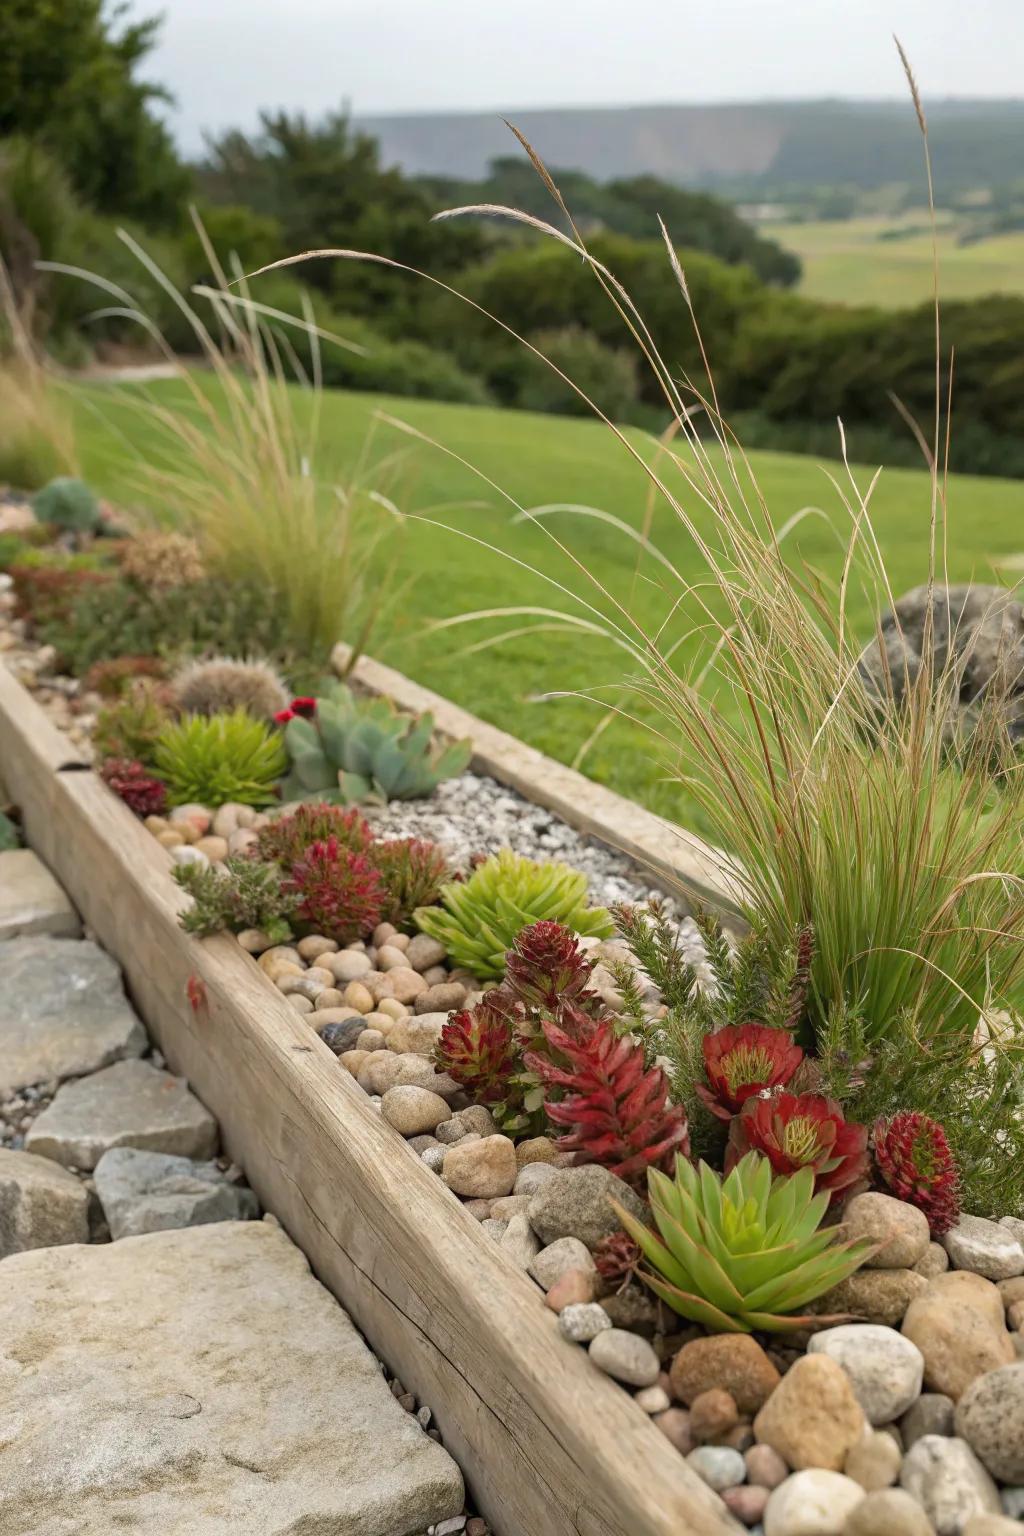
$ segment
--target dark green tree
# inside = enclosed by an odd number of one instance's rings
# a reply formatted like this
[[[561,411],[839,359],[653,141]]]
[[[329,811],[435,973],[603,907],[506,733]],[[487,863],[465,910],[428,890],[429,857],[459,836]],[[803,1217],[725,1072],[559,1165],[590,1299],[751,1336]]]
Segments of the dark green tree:
[[[160,19],[127,20],[127,4],[106,5],[103,0],[4,0],[0,7],[0,138],[17,135],[40,141],[61,163],[75,191],[99,212],[134,218],[149,224],[167,224],[179,217],[189,175],[179,161],[168,131],[153,109],[168,97],[162,89],[138,78],[138,68],[153,47]]]

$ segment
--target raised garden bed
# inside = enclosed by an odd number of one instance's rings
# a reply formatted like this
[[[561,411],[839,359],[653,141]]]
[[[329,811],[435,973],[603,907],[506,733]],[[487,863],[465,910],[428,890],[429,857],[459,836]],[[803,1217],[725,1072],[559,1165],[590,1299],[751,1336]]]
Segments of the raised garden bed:
[[[278,1217],[378,1351],[416,1394],[430,1399],[447,1445],[465,1471],[479,1505],[497,1530],[508,1536],[709,1536],[737,1529],[719,1501],[624,1392],[559,1335],[557,1320],[526,1275],[518,1274],[429,1169],[405,1148],[327,1046],[230,937],[195,942],[182,932],[177,919],[188,900],[171,879],[168,855],[90,769],[24,690],[0,667],[0,774],[21,812],[31,842],[68,890],[86,921],[117,959],[172,1068],[185,1076],[221,1123],[226,1150],[243,1168],[264,1205]]]

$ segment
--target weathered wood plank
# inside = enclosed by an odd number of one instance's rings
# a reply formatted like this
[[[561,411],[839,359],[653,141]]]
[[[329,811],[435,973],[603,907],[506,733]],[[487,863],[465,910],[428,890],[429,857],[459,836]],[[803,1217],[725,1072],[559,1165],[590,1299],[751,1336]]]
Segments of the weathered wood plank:
[[[403,709],[416,713],[430,711],[441,734],[452,739],[470,738],[473,743],[472,767],[519,791],[527,799],[557,813],[566,823],[622,852],[652,872],[653,877],[670,892],[698,897],[724,909],[736,909],[743,892],[724,855],[700,838],[538,751],[372,658],[363,655],[349,674],[352,680],[368,692],[390,698]],[[341,643],[334,649],[334,669],[344,676],[350,649]]]
[[[196,942],[182,933],[176,917],[185,899],[170,877],[168,856],[92,773],[55,771],[69,754],[34,702],[0,666],[0,770],[22,811],[30,839],[66,887],[84,917],[123,966],[129,988],[173,1068],[184,1074],[221,1124],[227,1149],[377,1350],[412,1390],[429,1404],[482,1509],[501,1536],[722,1536],[739,1529],[626,1394],[595,1370],[578,1347],[565,1343],[529,1279],[512,1269],[444,1186],[408,1151],[301,1016],[282,999],[230,938]],[[206,1002],[193,1013],[185,989],[192,974],[204,982]]]

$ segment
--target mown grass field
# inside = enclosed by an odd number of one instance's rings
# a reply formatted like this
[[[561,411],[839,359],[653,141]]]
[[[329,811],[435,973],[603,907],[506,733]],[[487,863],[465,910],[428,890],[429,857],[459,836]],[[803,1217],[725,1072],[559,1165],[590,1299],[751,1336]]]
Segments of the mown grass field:
[[[761,231],[801,257],[805,271],[798,291],[820,300],[898,308],[930,300],[933,289],[933,252],[926,213],[900,219],[865,217],[842,221],[767,224]],[[958,243],[958,224],[948,215],[941,215],[938,242],[941,288],[944,299],[971,298],[992,293],[1024,293],[1024,232],[1010,233],[964,245]]]
[[[516,520],[516,509],[570,502],[599,508],[638,528],[649,514],[649,478],[608,430],[597,422],[332,392],[324,396],[321,474],[347,480],[359,464],[363,482],[380,487],[409,517],[400,533],[401,582],[392,625],[373,640],[373,653],[487,719],[564,761],[572,761],[602,716],[598,706],[576,697],[542,701],[544,694],[599,688],[610,701],[632,663],[623,650],[596,638],[550,631],[518,636],[494,649],[466,651],[483,637],[532,622],[522,617],[430,633],[428,623],[472,610],[512,605],[560,607],[568,600],[544,578],[562,583],[606,614],[611,611],[603,587],[653,628],[678,596],[678,586],[650,557],[637,564],[637,545],[609,524],[563,513],[548,522],[573,552],[567,558],[536,525]],[[850,520],[828,475],[846,476],[842,464],[764,452],[751,456],[754,472],[776,528],[806,506],[822,513],[805,519],[785,547],[833,580],[840,571]],[[990,579],[994,564],[1024,548],[1024,484],[962,477],[951,485],[950,573],[954,579]],[[693,827],[697,820],[685,791],[665,778],[665,749],[640,725],[618,720],[593,743],[581,764],[589,775]],[[85,472],[107,495],[133,502],[133,455],[149,452],[148,426],[109,385],[76,391]],[[871,501],[873,518],[898,593],[926,578],[930,487],[924,472],[884,471]],[[665,502],[653,507],[652,538],[687,580],[699,579],[702,564],[690,537]],[[864,628],[870,629],[874,598],[862,592],[851,594],[851,610]],[[443,447],[414,442],[380,419],[383,414],[399,418]],[[181,387],[174,383],[146,386],[155,398],[167,400]],[[711,516],[689,492],[686,503],[705,529]],[[630,440],[647,456],[653,451],[649,440],[634,434]],[[856,480],[866,489],[872,471],[860,468]]]

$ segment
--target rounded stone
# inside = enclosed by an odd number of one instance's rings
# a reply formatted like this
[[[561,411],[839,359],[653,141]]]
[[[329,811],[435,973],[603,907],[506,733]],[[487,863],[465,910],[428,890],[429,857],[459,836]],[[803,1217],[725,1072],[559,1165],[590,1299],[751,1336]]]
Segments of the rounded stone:
[[[200,838],[192,845],[195,851],[203,854],[212,863],[222,862],[228,855],[229,850],[227,838],[213,835],[208,835]]]
[[[741,1485],[746,1478],[746,1465],[741,1454],[732,1448],[703,1445],[690,1452],[686,1459],[689,1466],[709,1487],[718,1492]]]
[[[557,1313],[574,1304],[585,1304],[596,1300],[597,1281],[596,1270],[588,1273],[582,1269],[575,1268],[567,1271],[559,1277],[546,1293],[545,1303],[548,1308]]]
[[[376,957],[376,968],[385,972],[399,967],[408,969],[408,963],[406,955],[402,949],[393,947],[389,944],[379,948]]]
[[[941,1241],[955,1268],[972,1272],[994,1281],[1007,1279],[1024,1274],[1024,1248],[1010,1230],[993,1221],[964,1213],[957,1225],[942,1236]]]
[[[891,1435],[881,1431],[875,1431],[852,1448],[847,1457],[844,1472],[868,1492],[893,1486],[898,1481],[902,1460],[902,1454],[899,1447]]]
[[[995,1370],[979,1378],[966,1390],[955,1411],[955,1432],[967,1442],[992,1475],[1004,1483],[1013,1484],[1024,1482],[1024,1362],[1018,1362]]]
[[[772,1447],[762,1444],[753,1444],[744,1454],[747,1467],[747,1477],[749,1482],[770,1490],[780,1485],[789,1474],[789,1469],[785,1461]]]
[[[514,1144],[509,1138],[500,1134],[446,1148],[442,1170],[442,1177],[445,1184],[459,1195],[478,1198],[496,1198],[511,1193],[517,1174]]]
[[[984,1294],[975,1294],[975,1287],[949,1287],[944,1282],[969,1278],[951,1273],[929,1283],[928,1291],[910,1304],[902,1325],[902,1334],[917,1346],[924,1358],[924,1384],[931,1391],[943,1394],[957,1401],[978,1376],[1016,1361],[1016,1353],[1002,1316],[1002,1301],[994,1286],[976,1276],[969,1277],[979,1286],[987,1287],[995,1301],[998,1321],[993,1320],[991,1303]]]
[[[595,1303],[584,1303],[567,1305],[559,1314],[559,1330],[568,1341],[584,1344],[589,1343],[602,1332],[612,1328],[611,1320],[601,1306]]]
[[[392,1087],[385,1092],[382,1099],[381,1111],[384,1119],[404,1137],[431,1132],[451,1115],[451,1109],[440,1096],[425,1088],[408,1085]]]
[[[690,1407],[692,1431],[697,1442],[711,1441],[731,1430],[739,1422],[739,1414],[735,1400],[725,1388],[711,1388],[695,1397]]]
[[[635,1192],[607,1169],[597,1164],[552,1170],[534,1195],[529,1210],[530,1222],[542,1242],[549,1243],[562,1236],[576,1236],[592,1251],[602,1238],[620,1230],[622,1224],[611,1202],[616,1202],[641,1221],[646,1220],[647,1210]],[[519,1172],[519,1179],[525,1179],[529,1170]]]
[[[596,1273],[594,1262],[589,1250],[577,1238],[562,1238],[542,1248],[530,1263],[528,1273],[548,1292],[569,1273],[582,1273],[593,1283]]]
[[[727,1509],[748,1528],[756,1525],[763,1517],[769,1496],[769,1490],[762,1486],[740,1485],[722,1490],[720,1496]]]
[[[898,1487],[868,1493],[847,1517],[842,1529],[842,1536],[934,1536],[932,1525],[919,1503],[904,1490]]]
[[[851,1315],[868,1323],[891,1327],[899,1326],[911,1301],[926,1290],[928,1282],[924,1276],[912,1269],[895,1269],[861,1269],[816,1300],[809,1309],[816,1315]]]
[[[826,1330],[813,1336],[809,1345],[809,1354],[823,1354],[836,1361],[849,1377],[855,1394],[870,1424],[877,1425],[890,1423],[906,1411],[921,1393],[925,1359],[916,1345],[893,1329],[881,1326],[852,1324]]]
[[[432,937],[425,934],[417,934],[411,938],[405,953],[405,960],[407,965],[420,973],[444,962],[448,955],[441,943]]]
[[[753,1421],[757,1439],[772,1446],[794,1470],[817,1468],[839,1473],[848,1454],[864,1433],[865,1417],[846,1372],[835,1360],[823,1353],[814,1353],[798,1358]]]
[[[345,1005],[354,1008],[362,1015],[373,1011],[374,1000],[369,990],[359,981],[352,981],[346,985],[343,995]]]
[[[325,986],[315,997],[315,1011],[320,1012],[339,1009],[344,1007],[343,993],[338,989],[332,986]]]
[[[923,1393],[902,1418],[900,1424],[905,1451],[926,1434],[950,1436],[954,1434],[954,1415],[955,1405],[951,1397],[938,1393]]]
[[[466,998],[466,988],[460,983],[428,984],[425,990],[416,995],[413,1005],[417,1014],[438,1011],[449,1012],[462,1008]],[[427,979],[423,977],[425,984]]]
[[[918,1207],[883,1193],[869,1192],[856,1195],[846,1203],[842,1215],[846,1238],[863,1238],[880,1245],[878,1251],[865,1260],[865,1267],[883,1269],[909,1268],[923,1257],[930,1240],[929,1226],[926,1216]]]
[[[627,1385],[640,1388],[654,1385],[658,1380],[660,1364],[651,1343],[636,1334],[613,1327],[598,1333],[589,1346],[590,1359],[604,1372]]]
[[[688,1405],[702,1392],[714,1387],[722,1387],[732,1395],[740,1414],[753,1415],[763,1406],[780,1382],[780,1374],[756,1340],[746,1334],[720,1334],[694,1340],[684,1345],[675,1356],[670,1371],[671,1390],[676,1398]]]
[[[336,980],[345,985],[358,980],[372,969],[370,960],[363,950],[345,949],[332,954],[327,958],[326,963]]]
[[[947,1271],[950,1266],[949,1256],[940,1243],[931,1241],[923,1255],[913,1267],[914,1271],[927,1279],[931,1279]]]
[[[634,1394],[634,1401],[644,1412],[650,1415],[664,1412],[670,1409],[671,1403],[668,1394],[659,1383],[653,1386],[641,1389]]]
[[[391,996],[405,1005],[411,1003],[427,990],[427,984],[422,976],[407,965],[403,954],[402,964],[386,972],[390,990],[380,995]]]
[[[515,1194],[534,1195],[550,1177],[554,1175],[557,1171],[548,1160],[527,1163],[525,1166],[520,1166],[515,1185]],[[517,1149],[517,1164],[518,1162],[518,1147]]]
[[[996,1484],[966,1442],[959,1438],[924,1436],[906,1453],[901,1473],[901,1486],[915,1498],[927,1514],[939,1536],[961,1536],[963,1527],[973,1514],[1000,1514],[1001,1508]]]
[[[356,1048],[356,1042],[365,1031],[362,1016],[350,1014],[346,1009],[346,1016],[342,1019],[327,1018],[323,1023],[318,1017],[314,1023],[320,1037],[337,1056]]]
[[[665,1438],[683,1455],[687,1455],[695,1447],[690,1425],[690,1416],[687,1410],[674,1407],[670,1408],[653,1416],[651,1421]]]
[[[963,1527],[962,1536],[1020,1536],[1021,1527],[1018,1521],[1000,1515],[986,1514],[972,1516]]]
[[[842,1536],[847,1517],[865,1497],[864,1490],[857,1484],[837,1471],[815,1468],[797,1471],[771,1493],[765,1510],[764,1523],[765,1536]]]
[[[521,1169],[531,1165],[552,1163],[557,1151],[555,1144],[549,1137],[544,1136],[525,1139],[518,1143],[516,1149],[517,1163]]]
[[[336,941],[323,935],[307,935],[298,941],[296,947],[301,957],[312,965],[319,957],[338,952],[338,945]]]

